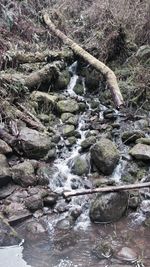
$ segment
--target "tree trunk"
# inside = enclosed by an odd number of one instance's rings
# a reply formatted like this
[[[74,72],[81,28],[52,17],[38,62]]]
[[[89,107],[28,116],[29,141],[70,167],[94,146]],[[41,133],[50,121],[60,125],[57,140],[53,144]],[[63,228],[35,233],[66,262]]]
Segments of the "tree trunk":
[[[57,61],[57,62],[45,65],[42,69],[36,71],[31,73],[30,75],[25,75],[18,73],[9,74],[5,73],[0,73],[0,80],[8,83],[19,82],[30,89],[33,88],[38,87],[42,84],[40,83],[49,82],[53,79],[53,78],[58,76],[59,75],[59,71],[61,68],[63,63],[59,61]]]
[[[53,51],[52,51],[47,50],[43,52],[29,53],[17,52],[12,54],[12,56],[10,52],[10,56],[9,59],[6,55],[5,58],[2,60],[1,67],[2,65],[1,69],[6,69],[4,68],[10,67],[12,68],[17,66],[19,64],[32,63],[45,62],[49,62],[49,63],[53,61],[60,60],[69,61],[73,58],[73,54],[71,50]]]
[[[74,51],[74,53],[78,55],[86,61],[98,71],[102,73],[106,79],[108,85],[112,95],[113,100],[117,108],[121,107],[124,103],[123,98],[118,85],[116,77],[113,71],[103,63],[90,54],[69,38],[62,32],[58,29],[57,29],[50,19],[48,14],[46,12],[43,16],[44,21],[51,31],[67,45]]]
[[[110,192],[114,192],[123,190],[136,189],[147,187],[150,187],[150,182],[146,182],[148,183],[141,183],[126,185],[114,186],[110,186],[98,188],[93,189],[81,190],[83,189],[79,190],[75,190],[70,192],[64,192],[63,195],[66,199],[67,198],[75,196],[91,194],[95,193]]]

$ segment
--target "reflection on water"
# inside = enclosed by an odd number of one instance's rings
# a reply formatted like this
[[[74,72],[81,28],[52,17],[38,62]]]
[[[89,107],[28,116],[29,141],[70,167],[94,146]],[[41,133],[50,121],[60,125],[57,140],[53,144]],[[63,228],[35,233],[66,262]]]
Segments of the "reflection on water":
[[[22,257],[24,256],[22,255],[23,247],[21,246],[13,246],[11,247],[0,247],[0,266],[7,267],[30,267],[23,259]]]
[[[23,258],[29,265],[23,265],[24,261],[19,265],[2,265],[5,267],[9,266],[14,267],[20,266],[45,267],[95,267],[99,266],[102,267],[106,266],[111,267],[124,267],[128,266],[145,267],[150,267],[150,257],[149,253],[150,249],[150,231],[141,225],[133,226],[130,217],[126,218],[125,217],[117,223],[104,225],[98,224],[97,225],[91,224],[86,228],[86,230],[75,227],[71,229],[57,229],[56,224],[53,230],[51,223],[49,235],[45,235],[36,238],[36,237],[27,236],[24,230],[24,224],[22,223],[16,230],[25,234],[26,238],[26,242],[24,243]],[[92,252],[95,245],[101,242],[106,242],[113,248],[113,257],[100,259]],[[134,263],[122,261],[116,257],[117,253],[122,247],[128,247],[134,250],[137,254],[137,261]],[[15,253],[10,257],[15,260],[17,259]],[[50,217],[46,218],[47,222],[52,220]],[[18,254],[20,259],[21,261],[21,254]],[[9,251],[7,253],[8,256]]]

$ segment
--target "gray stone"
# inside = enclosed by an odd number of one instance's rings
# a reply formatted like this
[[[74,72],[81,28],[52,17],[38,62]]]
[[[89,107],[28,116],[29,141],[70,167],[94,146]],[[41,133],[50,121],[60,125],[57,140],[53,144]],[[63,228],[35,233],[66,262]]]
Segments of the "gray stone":
[[[56,204],[58,197],[58,195],[54,193],[48,193],[50,194],[43,199],[44,205],[45,206],[51,207],[55,204]]]
[[[1,215],[0,216],[0,246],[5,246],[20,245],[18,244],[22,241],[21,240],[18,235],[16,231],[11,227],[5,218]]]
[[[84,89],[82,84],[77,83],[74,88],[73,91],[78,95],[84,95]]]
[[[73,159],[71,163],[71,172],[74,174],[81,176],[87,174],[88,174],[90,166],[89,167],[89,163],[88,161],[85,157],[84,155],[82,156],[78,156]]]
[[[99,194],[96,198],[92,203],[90,207],[90,212],[89,214],[92,221],[97,222],[104,223],[108,223],[119,220],[123,215],[125,212],[128,205],[128,194],[125,192],[114,192],[110,193],[107,193]]]
[[[79,106],[77,102],[75,100],[69,99],[67,100],[62,100],[57,103],[57,107],[59,112],[62,113],[68,112],[71,113],[77,112],[79,110]]]
[[[36,185],[37,183],[37,179],[34,173],[34,168],[31,162],[29,161],[24,161],[24,162],[13,166],[11,170],[12,174],[12,178],[15,183],[20,185],[24,187],[30,186],[32,185]]]
[[[58,95],[56,94],[51,94],[39,91],[33,91],[31,95],[30,96],[31,100],[34,101],[39,102],[45,104],[54,106],[56,103],[58,99]]]
[[[7,160],[5,156],[6,155],[0,154],[0,187],[1,187],[8,184],[11,180],[11,174],[9,168],[9,164],[8,166]]]
[[[25,204],[27,208],[33,212],[39,209],[42,209],[43,207],[43,201],[39,195],[32,195],[34,196],[29,197],[25,200]]]
[[[26,156],[29,158],[39,159],[44,157],[47,153],[51,147],[51,140],[49,136],[47,134],[39,132],[35,130],[33,130],[27,127],[23,127],[20,131],[20,145],[21,143],[20,149],[24,154]]]
[[[135,261],[137,259],[137,255],[135,251],[132,249],[128,247],[124,247],[119,251],[118,251],[117,255],[116,255],[118,259],[131,262],[131,261]]]
[[[150,145],[150,138],[146,137],[148,138],[144,137],[146,138],[140,138],[136,140],[136,143],[147,144],[145,145]]]
[[[140,143],[136,145],[129,151],[130,156],[131,155],[135,158],[141,160],[150,160],[150,147],[149,145],[141,144]]]
[[[101,138],[99,142],[95,143],[91,148],[91,159],[94,164],[97,168],[98,170],[107,175],[111,174],[116,166],[120,158],[119,153],[114,143],[108,139],[104,138]]]
[[[61,115],[61,119],[63,123],[71,124],[75,126],[77,126],[78,122],[78,116],[76,115],[71,114],[73,113],[64,113]]]
[[[86,149],[90,148],[92,145],[96,143],[96,137],[92,136],[87,137],[83,142],[82,140],[81,146],[83,150]]]
[[[129,144],[127,143],[135,142],[136,140],[140,138],[145,137],[145,133],[144,132],[140,130],[135,130],[137,131],[133,130],[135,131],[126,131],[122,134],[122,138],[123,142]]]
[[[46,230],[41,223],[34,221],[30,222],[29,222],[26,227],[26,230],[32,234],[36,235],[41,234],[46,232]]]
[[[12,152],[12,148],[4,141],[0,139],[0,154],[8,154]]]
[[[49,184],[49,180],[51,177],[51,171],[49,166],[45,164],[44,164],[40,166],[39,167],[37,171],[38,181],[39,186],[40,185],[47,185]]]
[[[74,135],[75,131],[75,127],[72,125],[66,124],[68,125],[64,125],[63,128],[63,136],[65,137],[69,137]]]

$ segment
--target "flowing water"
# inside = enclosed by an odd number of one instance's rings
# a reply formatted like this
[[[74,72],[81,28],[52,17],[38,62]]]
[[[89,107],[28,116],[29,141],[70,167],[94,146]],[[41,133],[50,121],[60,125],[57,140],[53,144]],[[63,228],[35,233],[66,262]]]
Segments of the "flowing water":
[[[87,267],[116,267],[127,266],[150,267],[150,231],[141,224],[146,216],[142,209],[135,213],[129,214],[118,222],[104,225],[100,224],[91,224],[88,213],[89,209],[89,205],[93,196],[82,196],[78,197],[73,197],[70,201],[65,203],[65,200],[60,198],[58,205],[63,207],[62,213],[58,213],[56,208],[56,213],[46,214],[42,220],[45,224],[47,228],[47,234],[43,233],[33,236],[27,233],[25,229],[26,222],[20,224],[16,227],[17,231],[21,233],[25,240],[24,244],[19,246],[0,248],[0,267]],[[89,114],[92,110],[85,97],[77,96],[73,90],[79,77],[76,74],[76,62],[70,69],[72,76],[65,94],[73,98],[77,98],[81,101],[85,101],[90,109],[80,115],[77,129],[81,136],[71,150],[66,147],[64,139],[60,140],[64,143],[64,153],[55,160],[53,164],[53,176],[49,185],[54,192],[60,193],[66,190],[72,190],[72,185],[75,180],[79,188],[83,188],[90,187],[88,180],[88,176],[90,176],[90,169],[87,177],[80,177],[71,173],[70,170],[71,163],[73,158],[79,155],[80,147],[81,142],[85,139],[86,131],[84,127]],[[135,259],[121,259],[117,257],[117,252],[123,247],[128,247],[134,250],[137,255]],[[121,160],[110,178],[116,182],[120,183],[121,174],[126,166],[125,160]],[[107,254],[103,253],[99,254],[96,249],[99,244],[104,244],[108,243],[113,250],[113,254]],[[81,214],[72,225],[68,219],[71,212],[82,211]],[[103,111],[107,108],[99,103],[101,110],[98,118],[103,119]],[[148,202],[145,205],[149,211]],[[82,83],[86,92],[83,78]]]

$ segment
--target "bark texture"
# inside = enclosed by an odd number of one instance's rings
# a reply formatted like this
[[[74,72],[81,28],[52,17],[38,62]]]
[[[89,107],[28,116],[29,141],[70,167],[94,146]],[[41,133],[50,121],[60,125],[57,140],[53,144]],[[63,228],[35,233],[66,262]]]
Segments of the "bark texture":
[[[63,195],[66,199],[67,198],[75,196],[91,194],[97,193],[110,192],[114,192],[123,190],[138,189],[146,187],[150,187],[150,182],[146,182],[148,183],[141,183],[125,185],[117,186],[110,186],[99,188],[83,190],[76,190],[69,192],[64,192]]]
[[[41,85],[41,83],[48,82],[50,82],[55,77],[59,76],[59,71],[61,68],[63,63],[59,61],[57,61],[57,62],[45,65],[42,69],[36,71],[31,73],[30,75],[25,75],[18,73],[9,74],[7,73],[1,72],[0,75],[0,80],[8,83],[17,82],[19,82],[25,86],[27,86],[29,89],[34,88]]]

